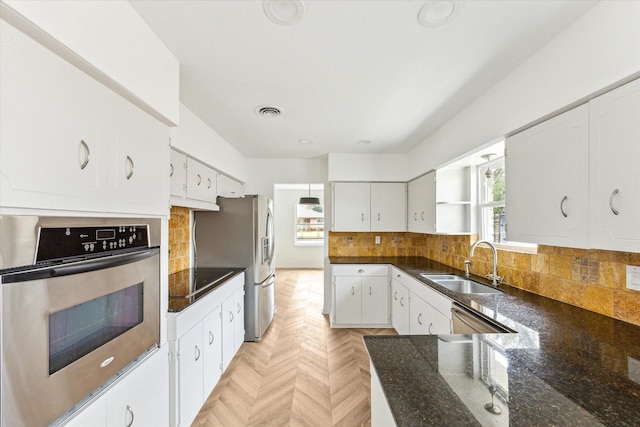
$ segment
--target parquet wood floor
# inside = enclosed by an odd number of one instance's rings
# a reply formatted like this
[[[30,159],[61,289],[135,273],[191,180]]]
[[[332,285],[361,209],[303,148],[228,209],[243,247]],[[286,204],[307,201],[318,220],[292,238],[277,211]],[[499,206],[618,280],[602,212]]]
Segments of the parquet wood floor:
[[[370,384],[369,359],[362,341],[362,335],[396,334],[393,329],[330,329],[328,316],[322,315],[323,299],[323,270],[276,270],[276,301],[277,311],[272,324],[260,343],[244,343],[197,416],[191,427],[234,426],[370,426]]]

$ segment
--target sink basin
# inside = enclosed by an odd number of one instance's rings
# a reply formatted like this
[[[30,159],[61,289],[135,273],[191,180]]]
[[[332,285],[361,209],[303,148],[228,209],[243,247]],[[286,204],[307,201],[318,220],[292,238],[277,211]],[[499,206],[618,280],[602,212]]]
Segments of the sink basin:
[[[430,280],[454,292],[469,294],[491,294],[502,293],[500,290],[474,281],[461,276],[453,275],[445,275],[421,274],[421,276]]]

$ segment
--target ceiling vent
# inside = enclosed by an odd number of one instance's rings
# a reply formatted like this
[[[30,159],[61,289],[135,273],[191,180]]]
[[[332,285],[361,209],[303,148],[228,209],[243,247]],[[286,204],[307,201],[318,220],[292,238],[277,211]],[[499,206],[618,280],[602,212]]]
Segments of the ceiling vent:
[[[282,114],[283,112],[281,108],[274,106],[261,106],[256,108],[256,113],[261,116],[271,118],[276,117]]]

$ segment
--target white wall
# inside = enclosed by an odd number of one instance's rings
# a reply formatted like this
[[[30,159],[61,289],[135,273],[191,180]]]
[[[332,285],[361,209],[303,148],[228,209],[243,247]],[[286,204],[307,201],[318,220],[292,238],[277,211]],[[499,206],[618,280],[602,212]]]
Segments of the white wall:
[[[412,178],[461,156],[492,140],[510,133],[526,125],[595,93],[604,88],[640,72],[640,1],[600,1],[584,15],[498,83],[425,140],[409,153],[409,174]]]
[[[295,208],[300,198],[309,194],[307,185],[289,186],[276,186],[274,193],[274,210],[276,245],[275,258],[276,268],[324,268],[324,243],[319,246],[295,246]],[[323,204],[324,192],[323,184],[312,186],[311,196],[319,198]]]
[[[273,198],[274,196],[274,184],[326,183],[327,183],[327,159],[247,159],[248,168],[248,177],[246,181],[246,194],[261,194]]]
[[[179,121],[179,62],[135,10],[128,1],[43,1],[2,0],[0,7],[2,18],[80,69],[167,125],[176,125]]]
[[[405,182],[409,180],[407,168],[408,155],[405,153],[373,154],[330,153],[328,156],[328,177],[329,181],[352,181],[373,182],[371,181]]]
[[[181,121],[179,126],[171,129],[171,145],[176,148],[229,175],[242,182],[247,182],[249,165],[246,158],[185,106],[181,104],[180,110]]]

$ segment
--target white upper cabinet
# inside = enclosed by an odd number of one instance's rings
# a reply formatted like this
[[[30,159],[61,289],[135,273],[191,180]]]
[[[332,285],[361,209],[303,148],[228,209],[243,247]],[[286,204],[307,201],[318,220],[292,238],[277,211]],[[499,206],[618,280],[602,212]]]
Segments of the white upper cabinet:
[[[216,189],[217,177],[217,172],[209,167],[192,158],[187,158],[187,197],[192,199],[215,203],[217,195]]]
[[[0,206],[5,207],[138,214],[168,214],[168,184],[167,177],[169,129],[164,125],[3,21],[0,23],[2,34],[0,72],[0,122]]]
[[[217,179],[217,192],[219,197],[234,198],[244,197],[245,193],[243,184],[230,178],[227,176],[222,174],[218,174]]]
[[[407,221],[409,231],[414,232],[432,234],[457,234],[470,232],[470,212],[471,208],[470,195],[470,185],[469,168],[444,168],[429,173],[409,182],[408,209]]]
[[[406,231],[406,184],[402,183],[335,183],[333,194],[334,199],[333,208],[334,212],[333,219],[333,231],[367,232],[371,231],[390,232]]]
[[[334,224],[333,231],[342,231],[365,232],[370,231],[370,183],[335,183],[333,193],[334,199],[333,208],[334,212],[333,219]]]
[[[402,183],[371,183],[370,192],[371,190],[371,231],[391,232],[396,231],[406,231],[406,184]]]
[[[507,139],[506,176],[507,220],[507,236],[509,240],[570,247],[603,249],[621,251],[640,252],[640,127],[640,80],[636,80],[593,99],[588,103],[546,121],[523,132]]]
[[[187,163],[187,155],[172,149],[170,156],[170,170],[169,174],[170,178],[170,195],[183,198],[186,197]]]
[[[592,100],[589,105],[590,111],[589,131],[590,139],[590,243],[593,248],[640,252],[640,80],[636,80],[628,84]]]
[[[513,241],[584,248],[588,247],[588,154],[589,134],[588,129],[589,107],[585,104],[533,127],[506,140],[506,173],[507,239]]]

